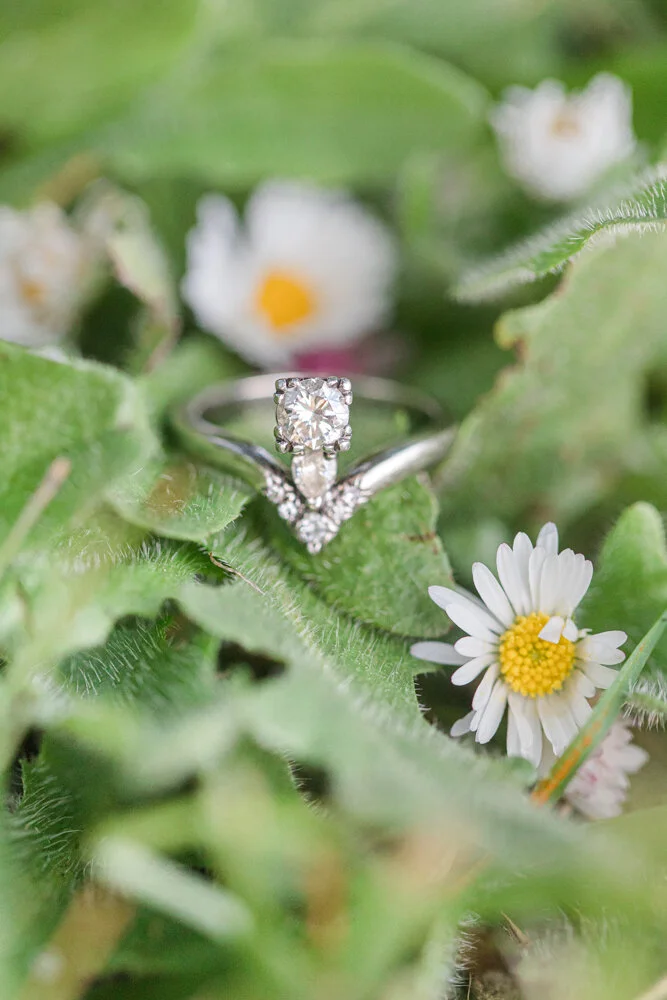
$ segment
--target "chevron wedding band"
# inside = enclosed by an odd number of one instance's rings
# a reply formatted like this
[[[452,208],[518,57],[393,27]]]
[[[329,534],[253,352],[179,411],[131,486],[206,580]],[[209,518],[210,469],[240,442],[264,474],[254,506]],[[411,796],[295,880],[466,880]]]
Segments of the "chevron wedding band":
[[[352,465],[338,478],[338,455],[351,447],[353,387],[348,377],[315,377],[303,375],[258,375],[209,387],[174,415],[173,426],[186,449],[222,469],[240,477],[267,497],[311,554],[320,552],[337,534],[343,524],[379,490],[438,463],[445,456],[453,440],[456,428],[445,425],[439,405],[422,393],[387,380],[364,377],[355,380],[354,397],[405,412],[415,431],[403,440]],[[225,424],[243,408],[272,398],[275,404],[275,440],[278,453],[291,457],[291,468],[261,446],[226,433]]]

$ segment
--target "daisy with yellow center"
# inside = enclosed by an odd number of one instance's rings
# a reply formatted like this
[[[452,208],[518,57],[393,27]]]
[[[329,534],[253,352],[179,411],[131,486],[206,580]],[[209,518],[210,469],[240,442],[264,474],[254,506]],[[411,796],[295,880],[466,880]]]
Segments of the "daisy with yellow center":
[[[622,80],[612,74],[600,73],[581,91],[568,93],[562,83],[555,80],[544,80],[533,90],[522,87],[512,87],[503,95],[503,99],[492,112],[491,123],[497,135],[499,151],[507,173],[524,186],[530,194],[539,199],[564,202],[583,196],[612,166],[629,158],[637,146],[632,125],[632,97],[630,89]]]
[[[247,204],[242,223],[231,201],[219,195],[207,195],[198,205],[197,224],[188,237],[188,264],[182,292],[201,326],[212,333],[246,359],[265,368],[292,364],[301,354],[340,348],[381,327],[389,317],[397,257],[393,238],[385,226],[343,192],[325,190],[305,183],[271,182],[259,187]]]
[[[33,348],[50,348],[65,338],[75,324],[88,292],[92,253],[85,235],[73,226],[67,216],[54,204],[44,202],[24,211],[0,205],[0,338]]]
[[[483,674],[472,699],[472,711],[452,727],[452,736],[473,732],[478,743],[486,743],[496,734],[507,708],[507,754],[524,757],[537,768],[543,756],[543,732],[557,757],[561,755],[592,711],[590,700],[598,688],[607,688],[617,674],[609,667],[623,661],[624,653],[617,648],[627,639],[625,632],[613,631],[592,635],[576,626],[572,615],[588,590],[592,576],[592,563],[569,549],[559,552],[557,527],[550,523],[543,527],[534,546],[526,534],[518,533],[512,547],[503,543],[497,551],[497,577],[482,563],[473,564],[473,580],[479,596],[437,585],[428,589],[431,597],[466,634],[453,645],[439,642],[419,642],[412,647],[413,656],[433,662],[458,666],[451,679],[457,685],[469,684]]]

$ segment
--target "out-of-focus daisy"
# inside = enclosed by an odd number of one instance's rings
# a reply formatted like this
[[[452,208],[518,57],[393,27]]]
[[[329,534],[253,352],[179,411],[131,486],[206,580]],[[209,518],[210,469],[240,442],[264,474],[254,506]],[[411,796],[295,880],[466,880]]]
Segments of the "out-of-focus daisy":
[[[247,359],[264,367],[286,364],[301,354],[345,345],[378,328],[388,317],[397,260],[394,240],[384,225],[343,193],[322,190],[304,183],[272,182],[261,186],[249,200],[242,225],[232,204],[224,196],[208,195],[199,202],[197,224],[188,237],[188,266],[182,292],[203,328],[214,334]]]
[[[598,748],[579,769],[565,790],[564,798],[580,813],[591,820],[612,818],[621,814],[629,786],[629,776],[640,770],[649,759],[648,752],[632,743],[632,732],[627,723],[617,720]]]
[[[492,114],[491,122],[498,138],[501,155],[507,172],[522,184],[536,197],[556,201],[567,201],[585,193],[597,179],[615,164],[628,158],[636,147],[632,125],[632,97],[630,88],[613,74],[601,73],[593,78],[584,91],[568,93],[560,82],[546,79],[533,90],[521,87],[510,88]]]
[[[50,347],[62,339],[72,326],[88,286],[87,279],[90,261],[87,239],[74,229],[63,212],[53,203],[40,203],[30,210],[18,211],[6,206],[0,206],[0,339],[36,348]]]
[[[516,534],[512,548],[504,542],[497,550],[497,577],[481,562],[473,565],[473,581],[480,597],[440,586],[429,587],[430,596],[467,635],[452,646],[441,642],[419,642],[411,648],[414,656],[438,663],[458,666],[451,679],[455,685],[468,684],[484,674],[473,696],[471,712],[452,726],[453,737],[474,731],[477,742],[486,744],[495,734],[508,708],[507,754],[524,757],[537,767],[542,759],[543,733],[559,757],[592,711],[589,700],[598,688],[608,688],[617,673],[608,666],[622,662],[625,654],[617,648],[628,638],[621,630],[592,635],[574,625],[573,615],[591,583],[592,563],[569,549],[559,552],[557,527],[550,523],[541,528],[535,547],[525,533]]]

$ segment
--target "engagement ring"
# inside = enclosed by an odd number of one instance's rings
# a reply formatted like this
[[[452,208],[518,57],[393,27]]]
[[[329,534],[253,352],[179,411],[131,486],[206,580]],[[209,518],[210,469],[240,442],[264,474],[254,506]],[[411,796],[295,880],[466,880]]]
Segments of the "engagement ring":
[[[444,419],[437,402],[417,391],[379,378],[355,378],[355,397],[403,413],[412,433],[403,440],[357,461],[338,479],[337,455],[350,449],[352,434],[350,417],[353,395],[350,379],[343,377],[326,377],[258,375],[208,387],[173,417],[174,428],[186,448],[214,465],[242,478],[276,505],[277,511],[311,553],[317,553],[336,536],[342,524],[378,491],[439,462],[445,456],[454,438],[455,428],[443,427]],[[275,440],[278,453],[292,456],[291,469],[262,446],[227,433],[225,427],[249,407],[272,399],[275,404]]]

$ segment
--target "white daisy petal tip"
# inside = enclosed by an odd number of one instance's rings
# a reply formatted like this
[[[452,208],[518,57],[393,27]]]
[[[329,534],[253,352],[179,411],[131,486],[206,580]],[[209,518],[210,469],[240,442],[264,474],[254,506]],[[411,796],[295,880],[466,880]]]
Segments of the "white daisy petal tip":
[[[541,630],[538,635],[540,639],[551,643],[555,645],[559,643],[564,630],[565,624],[564,619],[560,616],[555,615],[550,617],[548,621]]]
[[[453,645],[443,642],[434,640],[432,641],[421,641],[413,644],[410,648],[411,655],[418,659],[443,665],[459,666],[468,662],[468,658],[457,652]]]

